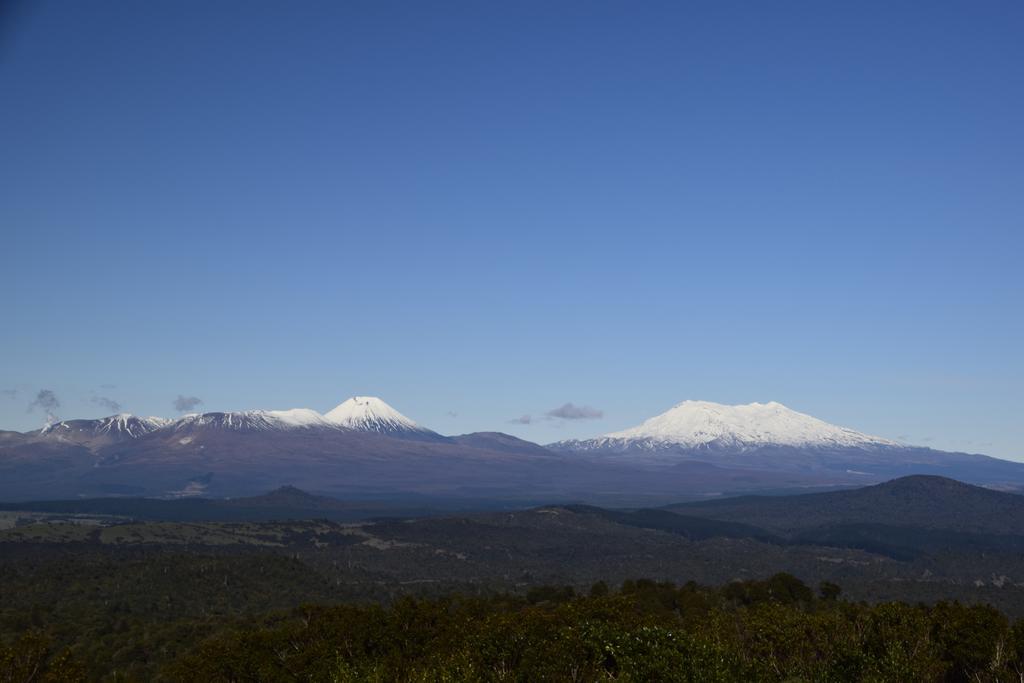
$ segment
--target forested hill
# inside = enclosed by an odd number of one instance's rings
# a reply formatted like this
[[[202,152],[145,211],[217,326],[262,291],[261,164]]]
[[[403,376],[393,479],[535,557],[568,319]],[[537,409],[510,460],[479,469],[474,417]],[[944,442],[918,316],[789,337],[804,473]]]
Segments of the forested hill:
[[[1015,535],[1024,533],[1024,496],[985,488],[942,477],[919,475],[895,479],[881,484],[850,490],[785,496],[747,496],[673,505],[663,508],[681,514],[753,525],[777,533],[789,533],[832,524],[883,524],[960,532]]]

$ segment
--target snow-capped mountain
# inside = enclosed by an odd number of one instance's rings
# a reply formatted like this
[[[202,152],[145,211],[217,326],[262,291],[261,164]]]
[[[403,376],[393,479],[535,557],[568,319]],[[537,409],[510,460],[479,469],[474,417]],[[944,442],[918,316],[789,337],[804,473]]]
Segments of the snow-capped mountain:
[[[548,449],[582,458],[598,459],[632,467],[667,469],[700,462],[724,470],[743,471],[746,478],[758,478],[757,472],[785,473],[789,476],[809,476],[823,481],[883,479],[910,474],[936,474],[980,482],[1000,482],[1013,480],[1024,472],[1024,465],[972,454],[950,453],[912,446],[828,423],[775,402],[731,406],[703,401],[685,401],[635,427],[586,440],[569,440],[547,445]]]
[[[157,417],[140,417],[125,413],[97,419],[80,419],[60,421],[46,426],[38,432],[39,437],[51,440],[65,441],[71,443],[90,446],[114,443],[138,438],[169,425],[174,421]]]
[[[337,425],[327,420],[315,410],[300,408],[287,410],[256,410],[229,412],[212,412],[186,415],[169,424],[170,428],[176,431],[190,431],[206,428],[221,428],[235,431],[258,432],[300,429],[337,429]]]
[[[312,409],[302,408],[286,410],[256,410],[229,412],[212,412],[186,415],[170,423],[170,427],[177,431],[208,427],[250,432],[292,430],[337,430],[375,433],[393,436],[403,435],[440,436],[403,415],[379,398],[357,396],[348,399],[324,415]]]
[[[911,447],[830,424],[775,403],[732,406],[688,400],[636,427],[589,440],[560,442],[546,448],[497,432],[445,437],[421,426],[376,397],[352,397],[324,415],[310,409],[209,412],[170,420],[121,414],[95,420],[66,420],[29,433],[0,432],[0,500],[91,495],[180,495],[184,492],[234,496],[268,490],[286,483],[360,496],[410,494],[587,500],[592,495],[646,499],[651,496],[673,500],[683,495],[870,483],[908,474],[938,474],[967,481],[1009,487],[1024,486],[1024,465],[983,456]]]
[[[0,434],[0,498],[75,497],[88,494],[181,495],[239,495],[268,490],[284,483],[301,483],[324,490],[384,493],[436,493],[451,490],[479,495],[496,487],[532,493],[552,480],[562,459],[536,445],[499,434],[473,434],[447,438],[415,423],[378,398],[353,397],[325,415],[309,409],[214,412],[186,415],[176,420],[147,422],[146,429],[126,429],[127,439],[82,441],[41,437],[38,432]],[[109,420],[89,421],[90,430],[108,422],[119,424],[117,416]]]
[[[363,396],[356,396],[346,400],[323,416],[330,423],[344,429],[366,432],[373,432],[393,436],[416,437],[443,437],[408,418],[377,397]]]
[[[906,446],[897,442],[831,424],[788,408],[777,402],[730,405],[691,400],[683,402],[635,427],[590,439],[563,441],[547,446],[554,451],[626,457],[642,462],[669,464],[683,460],[699,460],[722,466],[754,467],[787,471],[830,470],[842,473],[868,475],[895,467],[932,462],[938,452]]]
[[[559,443],[575,450],[640,450],[689,449],[746,450],[769,447],[818,448],[857,448],[900,447],[899,443],[830,424],[808,415],[792,410],[777,402],[727,405],[704,401],[687,400],[635,427],[591,439]]]
[[[281,432],[320,433],[358,432],[410,439],[441,440],[447,439],[406,417],[379,398],[358,396],[347,399],[325,415],[309,408],[193,413],[174,419],[135,416],[125,413],[92,420],[68,420],[49,425],[36,433],[36,437],[94,448],[133,440],[148,436],[220,432],[261,433]]]

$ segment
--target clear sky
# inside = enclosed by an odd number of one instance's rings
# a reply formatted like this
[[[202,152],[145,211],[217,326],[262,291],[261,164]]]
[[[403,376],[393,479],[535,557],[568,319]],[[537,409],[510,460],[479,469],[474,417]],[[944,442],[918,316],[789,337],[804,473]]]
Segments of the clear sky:
[[[498,429],[541,442],[623,429],[688,398],[734,403],[775,400],[834,423],[923,445],[1024,459],[1024,8],[1021,2],[417,2],[42,2],[10,3],[0,17],[0,350],[0,428],[25,430],[42,425],[49,390],[59,417],[92,417],[122,410],[171,417],[177,397],[200,397],[204,410],[307,407],[325,411],[352,394],[377,394],[414,419],[444,433]]]

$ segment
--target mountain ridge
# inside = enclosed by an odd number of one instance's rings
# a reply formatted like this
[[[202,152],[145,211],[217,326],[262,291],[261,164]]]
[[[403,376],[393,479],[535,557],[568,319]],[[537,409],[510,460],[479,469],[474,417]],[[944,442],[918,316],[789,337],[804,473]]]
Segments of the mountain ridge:
[[[705,401],[686,400],[634,427],[589,439],[565,441],[550,445],[570,444],[573,450],[627,450],[631,448],[654,451],[666,448],[747,450],[767,446],[847,448],[854,447],[901,446],[897,441],[867,435],[848,428],[832,425],[812,416],[797,412],[777,402],[728,405]]]
[[[429,495],[433,497],[556,500],[626,505],[657,505],[687,497],[870,484],[908,474],[937,474],[971,482],[1010,488],[1024,487],[1024,464],[992,458],[905,446],[833,425],[773,403],[732,407],[706,402],[684,402],[636,429],[605,435],[606,442],[561,442],[545,447],[498,431],[444,436],[415,423],[377,397],[356,396],[323,415],[311,409],[192,413],[171,421],[120,414],[91,421],[66,421],[37,432],[0,433],[0,499],[118,495],[137,496],[245,496],[289,483],[341,496]]]

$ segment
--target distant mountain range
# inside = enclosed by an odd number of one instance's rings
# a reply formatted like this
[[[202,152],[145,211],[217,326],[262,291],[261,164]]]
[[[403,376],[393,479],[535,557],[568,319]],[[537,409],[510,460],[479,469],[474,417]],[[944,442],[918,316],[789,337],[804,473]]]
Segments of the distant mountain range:
[[[1024,486],[1024,464],[977,455],[942,452],[903,444],[832,425],[774,403],[731,406],[688,400],[634,428],[587,440],[565,441],[543,446],[495,431],[446,437],[414,422],[377,397],[351,397],[323,415],[310,409],[193,413],[174,420],[121,414],[94,420],[66,420],[29,432],[0,432],[0,501],[106,495],[153,496],[239,496],[291,485],[325,494],[363,499],[415,495],[438,497],[542,501],[561,500],[630,504],[769,490],[778,491],[868,484],[908,474],[938,474],[980,484],[1012,489]]]
[[[826,476],[848,476],[866,483],[912,474],[936,474],[984,484],[1020,484],[1024,464],[974,454],[952,453],[908,445],[830,424],[775,402],[731,406],[703,401],[685,401],[635,427],[591,439],[562,441],[546,446],[552,450],[564,453],[587,454],[612,462],[629,462],[650,467],[665,467],[693,461],[705,462],[728,468],[752,469]]]

